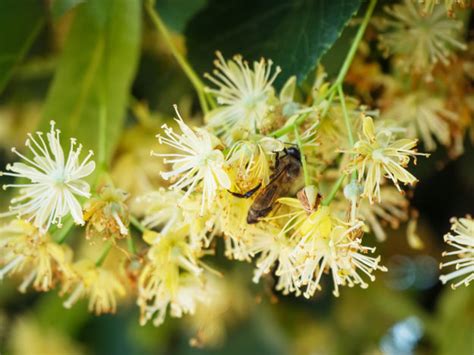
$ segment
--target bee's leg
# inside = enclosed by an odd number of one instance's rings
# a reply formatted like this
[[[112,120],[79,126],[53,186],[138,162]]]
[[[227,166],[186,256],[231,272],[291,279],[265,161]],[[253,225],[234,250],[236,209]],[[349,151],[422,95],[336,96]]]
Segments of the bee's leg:
[[[279,155],[279,151],[275,151],[274,154],[275,152],[275,164],[274,169],[277,169],[279,165],[279,161],[280,157]]]
[[[242,194],[241,193],[233,192],[228,190],[228,192],[232,194],[234,196],[241,198],[249,198],[261,187],[261,183],[260,182],[257,186],[246,192]]]

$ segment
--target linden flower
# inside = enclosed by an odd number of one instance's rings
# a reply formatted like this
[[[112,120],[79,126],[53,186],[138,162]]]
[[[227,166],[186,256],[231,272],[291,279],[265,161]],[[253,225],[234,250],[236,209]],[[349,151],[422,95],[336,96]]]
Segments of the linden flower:
[[[66,161],[60,142],[60,131],[55,128],[55,123],[51,120],[51,130],[46,135],[46,142],[42,132],[37,132],[35,137],[30,134],[25,144],[29,149],[33,157],[31,159],[23,155],[13,148],[13,152],[25,161],[15,163],[6,167],[7,172],[1,174],[18,178],[29,179],[29,183],[3,185],[4,188],[13,187],[18,187],[20,196],[11,200],[10,212],[0,214],[0,216],[24,216],[44,233],[53,224],[61,225],[61,219],[70,213],[75,223],[80,225],[84,224],[82,209],[77,197],[90,198],[89,185],[81,179],[91,174],[95,167],[95,163],[89,160],[93,154],[91,150],[81,164],[79,158],[83,145],[76,146],[76,139],[71,139],[69,154]]]
[[[174,119],[178,124],[182,134],[180,135],[174,132],[174,130],[165,124],[163,128],[165,131],[166,137],[158,135],[159,142],[175,149],[177,153],[156,153],[152,152],[152,155],[164,158],[165,163],[172,164],[173,170],[166,172],[162,172],[161,175],[166,181],[172,178],[178,180],[170,187],[177,190],[187,190],[181,201],[185,200],[197,187],[202,181],[202,193],[201,216],[204,212],[205,206],[209,206],[210,202],[215,198],[216,192],[219,188],[229,189],[232,184],[224,168],[225,162],[223,152],[215,148],[219,145],[219,140],[203,129],[197,128],[193,130],[185,124],[175,106],[178,119]]]
[[[380,36],[380,43],[387,52],[396,55],[406,71],[429,72],[438,61],[445,65],[449,64],[449,58],[455,50],[466,50],[466,45],[457,39],[461,36],[462,22],[447,17],[445,11],[440,7],[436,7],[430,16],[422,16],[418,10],[416,5],[410,0],[405,0],[404,4],[398,4],[391,7],[386,7],[385,10],[389,16],[383,24],[386,32]]]
[[[209,246],[213,236],[208,233],[211,229],[214,223],[214,217],[208,213],[204,214],[203,216],[199,216],[201,206],[200,201],[197,196],[193,195],[178,205],[185,193],[181,191],[167,190],[161,187],[158,191],[154,191],[140,198],[139,201],[144,209],[144,215],[141,223],[148,229],[159,229],[162,235],[166,235],[173,229],[179,229],[182,227],[186,229],[189,237],[189,244],[192,248],[197,249]]]
[[[383,118],[392,119],[398,121],[403,126],[407,128],[407,135],[411,138],[419,137],[423,141],[426,151],[434,151],[437,145],[435,139],[443,145],[449,147],[451,143],[451,132],[450,125],[455,124],[457,120],[457,115],[453,112],[444,108],[445,104],[444,100],[427,92],[417,91],[394,100],[387,111],[383,113]]]
[[[233,134],[239,134],[243,131],[250,133],[258,133],[261,128],[266,115],[269,109],[269,101],[274,95],[272,84],[281,70],[278,66],[272,75],[272,61],[267,62],[263,59],[253,63],[253,68],[239,56],[235,56],[232,60],[226,62],[221,53],[217,52],[217,59],[214,64],[218,69],[213,71],[214,76],[206,74],[206,78],[216,85],[217,89],[205,88],[217,98],[217,102],[221,107],[211,111],[206,118],[210,128],[214,129],[219,136],[223,135],[226,142],[230,143],[233,139]]]
[[[223,191],[217,195],[215,206],[212,210],[215,210],[214,227],[214,234],[219,234],[223,235],[225,244],[225,254],[228,258],[243,261],[251,261],[251,253],[249,248],[252,243],[252,233],[248,231],[254,230],[254,226],[247,224],[247,215],[253,199],[247,198],[238,198],[226,191]]]
[[[307,160],[311,159],[311,155],[315,155],[316,159],[314,164],[321,165],[321,159],[323,163],[328,164],[332,163],[340,154],[340,151],[347,148],[348,141],[343,117],[344,117],[342,106],[338,103],[333,103],[327,108],[327,112],[325,116],[321,118],[315,131],[316,142],[318,143],[318,147],[311,150]],[[348,96],[346,99],[348,114],[354,128],[359,123],[360,111],[360,106],[358,101]],[[328,104],[327,102],[323,102],[321,106],[323,110]]]
[[[452,226],[450,230],[454,231],[445,235],[444,239],[447,244],[455,248],[455,250],[447,252],[443,252],[442,256],[453,256],[457,259],[440,264],[440,268],[455,266],[455,271],[440,276],[440,280],[444,284],[452,280],[461,278],[459,281],[451,285],[453,289],[463,284],[466,286],[474,279],[474,221],[471,216],[467,216],[464,218],[452,218],[451,222]]]
[[[15,219],[7,225],[0,228],[0,262],[3,266],[0,270],[0,281],[6,275],[23,274],[23,281],[19,287],[20,292],[26,292],[26,289],[32,284],[35,289],[39,291],[47,291],[54,287],[55,282],[60,275],[66,276],[70,275],[69,260],[71,256],[71,251],[64,245],[59,245],[51,241],[49,235],[42,236],[36,228],[28,222],[20,219]]]
[[[334,286],[333,294],[339,297],[339,286],[347,286],[351,287],[357,284],[364,288],[369,287],[360,274],[365,275],[372,281],[376,278],[371,274],[376,270],[386,271],[385,267],[379,266],[380,257],[375,258],[365,255],[369,252],[373,253],[375,249],[363,246],[360,237],[363,225],[360,221],[353,224],[347,224],[334,217],[328,206],[320,206],[316,211],[307,216],[302,215],[295,224],[293,238],[297,238],[297,244],[292,253],[291,258],[298,276],[296,287],[307,286],[303,295],[308,299],[320,288],[320,283],[323,273],[331,272]]]
[[[61,291],[62,295],[70,293],[69,297],[63,302],[63,306],[68,309],[72,307],[78,300],[85,297],[89,297],[88,310],[98,315],[105,313],[115,313],[117,304],[117,298],[125,296],[126,292],[125,288],[119,279],[111,272],[102,267],[98,266],[92,261],[88,259],[84,259],[77,262],[73,265],[73,276],[65,278]]]
[[[399,227],[401,221],[408,221],[408,211],[409,203],[406,198],[402,195],[392,186],[386,186],[381,189],[381,203],[370,204],[368,200],[362,199],[360,202],[357,215],[366,221],[379,242],[386,240],[387,235],[382,225],[388,224],[393,230]]]
[[[200,348],[207,347],[215,347],[223,344],[229,329],[234,325],[238,324],[244,317],[250,313],[255,301],[245,284],[240,275],[234,275],[231,273],[226,273],[226,277],[215,276],[208,273],[205,282],[205,291],[208,299],[206,303],[199,304],[194,315],[191,317],[187,318],[187,323],[193,330],[195,334],[189,342],[191,346]]]
[[[182,208],[177,208],[178,203],[183,197],[183,193],[180,191],[167,190],[163,188],[140,197],[140,201],[144,206],[144,216],[142,223],[146,228],[150,229],[161,228],[161,233],[166,235],[172,227],[184,221],[183,210]]]
[[[250,249],[253,255],[259,254],[254,272],[253,282],[258,283],[261,277],[271,272],[275,263],[279,264],[274,271],[276,276],[278,277],[278,281],[275,287],[276,289],[286,295],[293,292],[298,296],[300,292],[297,286],[298,276],[293,260],[291,256],[296,244],[294,241],[279,233],[279,230],[266,226],[265,230],[261,229],[253,233],[254,235]]]
[[[128,230],[127,226],[129,222],[128,206],[124,203],[128,196],[123,190],[113,188],[112,186],[106,185],[100,189],[99,196],[88,201],[85,206],[84,218],[87,222],[86,233],[86,238],[91,238],[96,236],[100,236],[104,239],[115,238],[122,238],[128,235]]]
[[[232,146],[226,159],[233,168],[234,176],[234,183],[239,193],[244,193],[254,188],[260,184],[266,185],[269,181],[272,172],[273,160],[275,153],[283,151],[284,145],[281,141],[268,137],[264,137],[256,142],[248,141],[239,141]]]
[[[467,7],[469,2],[469,0],[443,0],[444,4],[447,11],[450,16],[452,15],[455,7],[457,6],[463,8]],[[422,14],[431,14],[440,2],[440,0],[416,0],[419,2],[418,3],[422,4],[423,9]]]
[[[365,178],[365,182],[363,195],[372,203],[375,196],[379,203],[381,199],[380,186],[384,178],[388,178],[392,180],[396,187],[400,192],[399,182],[412,185],[416,183],[417,179],[405,169],[410,161],[410,159],[422,154],[416,152],[415,148],[417,141],[413,139],[395,139],[393,132],[386,129],[382,129],[376,132],[372,118],[364,115],[363,120],[363,136],[354,146],[353,151],[356,155],[355,160],[353,163],[359,174],[359,182]]]
[[[144,325],[149,320],[154,319],[154,325],[158,327],[164,320],[168,306],[171,305],[171,316],[180,317],[184,313],[193,313],[197,299],[201,299],[200,284],[199,277],[203,270],[198,266],[195,253],[190,247],[187,240],[187,228],[181,228],[177,230],[171,230],[166,235],[149,231],[145,232],[144,238],[151,246],[147,254],[146,263],[139,277],[138,284],[138,302],[141,312],[140,324]]]
[[[162,324],[166,318],[166,314],[169,308],[170,316],[176,318],[180,318],[185,314],[195,314],[198,304],[205,304],[208,300],[208,296],[204,288],[204,283],[201,278],[191,274],[184,274],[180,275],[176,275],[176,283],[173,290],[169,288],[164,280],[159,282],[156,286],[152,302],[144,302],[139,295],[138,303],[141,309],[140,325],[145,325],[148,321],[154,317],[153,325],[158,326]]]

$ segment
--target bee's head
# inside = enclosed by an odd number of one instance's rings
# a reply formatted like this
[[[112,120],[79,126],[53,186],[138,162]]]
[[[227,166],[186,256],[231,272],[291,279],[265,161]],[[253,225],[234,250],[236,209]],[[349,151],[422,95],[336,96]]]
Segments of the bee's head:
[[[296,147],[290,147],[285,149],[286,154],[291,156],[295,158],[299,161],[301,161],[301,154],[298,148]]]

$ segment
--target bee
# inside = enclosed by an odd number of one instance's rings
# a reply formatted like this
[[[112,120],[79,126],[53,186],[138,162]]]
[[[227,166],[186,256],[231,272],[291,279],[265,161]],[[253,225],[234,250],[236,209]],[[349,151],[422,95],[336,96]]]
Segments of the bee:
[[[278,198],[287,194],[292,188],[293,183],[297,180],[300,175],[302,165],[301,160],[301,153],[296,147],[284,148],[284,154],[281,158],[278,152],[276,157],[274,171],[270,178],[270,182],[261,189],[261,183],[246,193],[242,194],[231,192],[234,196],[245,198],[249,198],[258,191],[255,199],[249,209],[247,219],[247,224],[254,224],[258,222],[260,218],[267,216],[271,211],[275,202]]]

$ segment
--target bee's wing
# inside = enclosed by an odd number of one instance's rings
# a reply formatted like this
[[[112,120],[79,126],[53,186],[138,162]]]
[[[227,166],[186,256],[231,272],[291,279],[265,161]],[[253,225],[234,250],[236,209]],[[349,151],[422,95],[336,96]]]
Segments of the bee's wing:
[[[288,187],[285,183],[284,178],[285,173],[283,169],[279,174],[274,177],[258,194],[251,207],[251,209],[255,212],[266,210],[270,209],[274,203]]]

